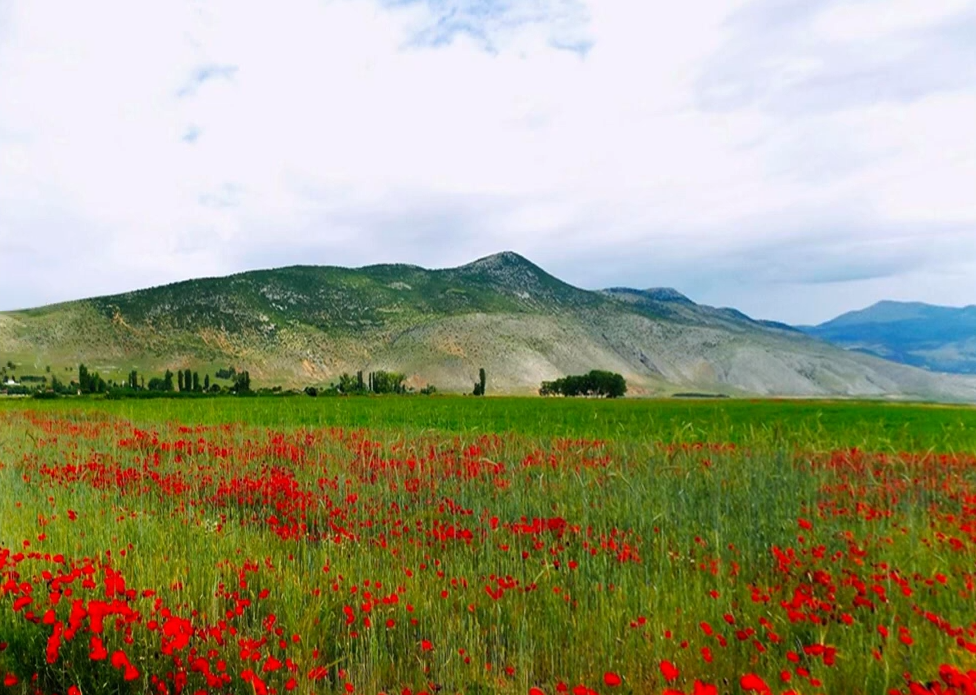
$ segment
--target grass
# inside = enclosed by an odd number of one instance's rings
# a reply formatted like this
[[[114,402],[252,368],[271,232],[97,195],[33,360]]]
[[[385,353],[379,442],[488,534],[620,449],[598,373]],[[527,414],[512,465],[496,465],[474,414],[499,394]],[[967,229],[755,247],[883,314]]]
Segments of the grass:
[[[190,422],[204,424],[239,423],[279,428],[336,426],[465,434],[508,432],[530,437],[577,437],[628,442],[652,441],[767,442],[823,448],[857,447],[877,451],[976,451],[976,408],[922,404],[842,401],[782,400],[599,400],[440,396],[436,397],[318,398],[301,397],[236,399],[125,401],[112,402],[76,399],[31,404],[41,412],[111,414],[141,424],[164,422]],[[0,408],[23,407],[17,401],[0,402]]]
[[[749,693],[755,675],[774,693],[883,693],[976,667],[976,625],[973,621],[976,545],[976,409],[897,404],[789,401],[586,401],[492,398],[293,398],[136,401],[0,401],[0,643],[0,675],[10,693],[42,693],[147,692],[155,688],[260,694],[263,688],[299,692],[556,693],[561,686],[586,692]],[[70,626],[72,600],[89,609],[118,589],[114,571],[131,591],[100,634],[109,653],[122,652],[133,666],[92,659],[89,620],[50,657],[55,624]],[[72,597],[52,599],[52,575],[72,573]],[[173,645],[184,619],[189,627],[185,644]],[[33,603],[14,611],[15,601],[29,594]]]

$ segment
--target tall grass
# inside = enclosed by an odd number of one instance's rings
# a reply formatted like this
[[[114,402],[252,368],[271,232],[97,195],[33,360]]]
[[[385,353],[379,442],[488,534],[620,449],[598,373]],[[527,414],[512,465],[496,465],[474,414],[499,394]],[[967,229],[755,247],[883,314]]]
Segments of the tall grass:
[[[141,675],[130,682],[104,661],[91,661],[87,640],[67,641],[53,664],[45,657],[52,625],[12,610],[16,591],[0,597],[0,674],[17,676],[11,692],[47,692],[139,692],[156,688],[154,675],[170,689],[182,663],[190,687],[206,688],[187,651],[161,656],[160,635],[146,627],[162,606],[193,621],[195,653],[234,675],[224,692],[255,692],[240,675],[250,669],[282,693],[293,676],[297,691],[418,692],[555,692],[560,683],[608,692],[605,673],[621,675],[620,692],[692,691],[696,680],[725,692],[744,692],[742,676],[757,673],[775,692],[878,693],[939,677],[940,665],[973,668],[973,602],[976,478],[973,410],[832,403],[605,403],[503,399],[415,398],[44,403],[31,410],[4,407],[0,420],[0,549],[65,555],[67,563],[120,570],[128,587],[158,593],[131,599],[141,616],[128,644],[123,631],[110,630],[105,642],[129,655]],[[32,585],[37,606],[46,605],[43,556],[0,565]],[[836,649],[836,661],[803,650],[819,646]],[[661,673],[664,660],[681,672],[670,684]],[[101,583],[75,594],[86,599],[102,595]],[[271,656],[294,665],[261,670]],[[307,676],[319,665],[328,677],[313,682]],[[65,621],[67,601],[51,608]]]

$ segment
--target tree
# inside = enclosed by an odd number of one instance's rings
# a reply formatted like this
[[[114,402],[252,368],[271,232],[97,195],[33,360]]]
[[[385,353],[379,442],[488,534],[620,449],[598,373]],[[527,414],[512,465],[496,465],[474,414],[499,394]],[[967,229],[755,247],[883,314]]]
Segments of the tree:
[[[174,390],[173,385],[173,379],[174,375],[168,368],[165,372],[163,379],[163,388],[160,390],[171,392]]]
[[[357,384],[355,378],[347,373],[342,373],[339,378],[339,381],[336,387],[338,392],[345,394],[349,394],[355,392],[357,388]]]
[[[375,393],[379,394],[392,393],[402,393],[406,390],[403,384],[406,375],[400,373],[381,371],[369,374],[370,378],[371,390]]]
[[[78,371],[78,389],[82,394],[103,393],[107,390],[107,385],[104,379],[98,373],[90,372],[84,364],[80,364]]]
[[[478,396],[482,396],[485,394],[486,382],[486,373],[484,368],[479,368],[479,381],[474,384],[473,395]]]
[[[196,372],[192,372],[192,389],[195,393],[200,391],[200,385],[199,374]]]
[[[602,370],[592,370],[586,375],[572,375],[551,381],[542,382],[539,392],[541,396],[560,395],[569,397],[580,396],[592,396],[612,398],[622,397],[627,389],[625,380],[622,375]]]
[[[206,374],[204,380],[204,390],[205,392],[210,390],[210,379],[209,374]]]
[[[184,374],[182,370],[178,370],[177,374],[178,382],[178,390],[182,393],[185,389],[184,378]]]
[[[249,393],[251,389],[249,372],[247,370],[240,372],[235,376],[233,390],[236,393],[240,394],[245,393]]]

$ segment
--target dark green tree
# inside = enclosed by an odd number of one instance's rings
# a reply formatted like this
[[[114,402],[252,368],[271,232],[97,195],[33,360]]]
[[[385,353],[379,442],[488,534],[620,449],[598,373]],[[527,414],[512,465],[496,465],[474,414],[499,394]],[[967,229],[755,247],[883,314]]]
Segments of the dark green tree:
[[[108,385],[105,381],[98,373],[92,372],[82,363],[78,370],[78,389],[82,394],[105,393]]]
[[[542,396],[555,395],[561,395],[570,397],[581,396],[591,396],[613,398],[621,397],[627,392],[626,383],[623,375],[601,370],[592,370],[586,375],[572,375],[551,381],[543,381],[539,391]]]
[[[406,390],[403,384],[406,375],[400,373],[381,371],[370,374],[371,379],[372,392],[379,394],[402,393]]]
[[[184,374],[182,370],[178,370],[177,374],[178,386],[178,391],[182,392],[185,390],[184,379]]]
[[[162,390],[170,392],[174,391],[174,384],[173,379],[174,375],[168,368],[165,372],[163,379],[163,386]]]
[[[210,391],[210,379],[209,374],[206,374],[204,380],[204,391]]]
[[[192,389],[195,393],[200,391],[200,385],[199,374],[196,372],[192,372]]]
[[[239,372],[235,376],[233,389],[235,393],[241,394],[244,393],[250,393],[251,387],[249,372],[246,370]]]
[[[338,384],[336,385],[336,389],[339,393],[346,394],[356,393],[358,386],[357,381],[355,377],[347,373],[344,373],[340,375]]]
[[[486,378],[486,373],[484,368],[479,368],[479,381],[474,384],[473,395],[478,396],[482,396],[485,394]]]

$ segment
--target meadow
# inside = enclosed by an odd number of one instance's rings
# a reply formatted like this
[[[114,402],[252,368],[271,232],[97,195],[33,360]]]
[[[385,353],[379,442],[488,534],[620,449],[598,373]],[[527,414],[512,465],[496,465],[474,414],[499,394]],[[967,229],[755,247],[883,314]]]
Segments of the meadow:
[[[940,693],[976,693],[976,409],[905,404],[795,401],[614,401],[458,397],[302,398],[133,401],[0,401],[0,692],[81,695],[89,693],[505,693],[536,695],[608,693]]]

